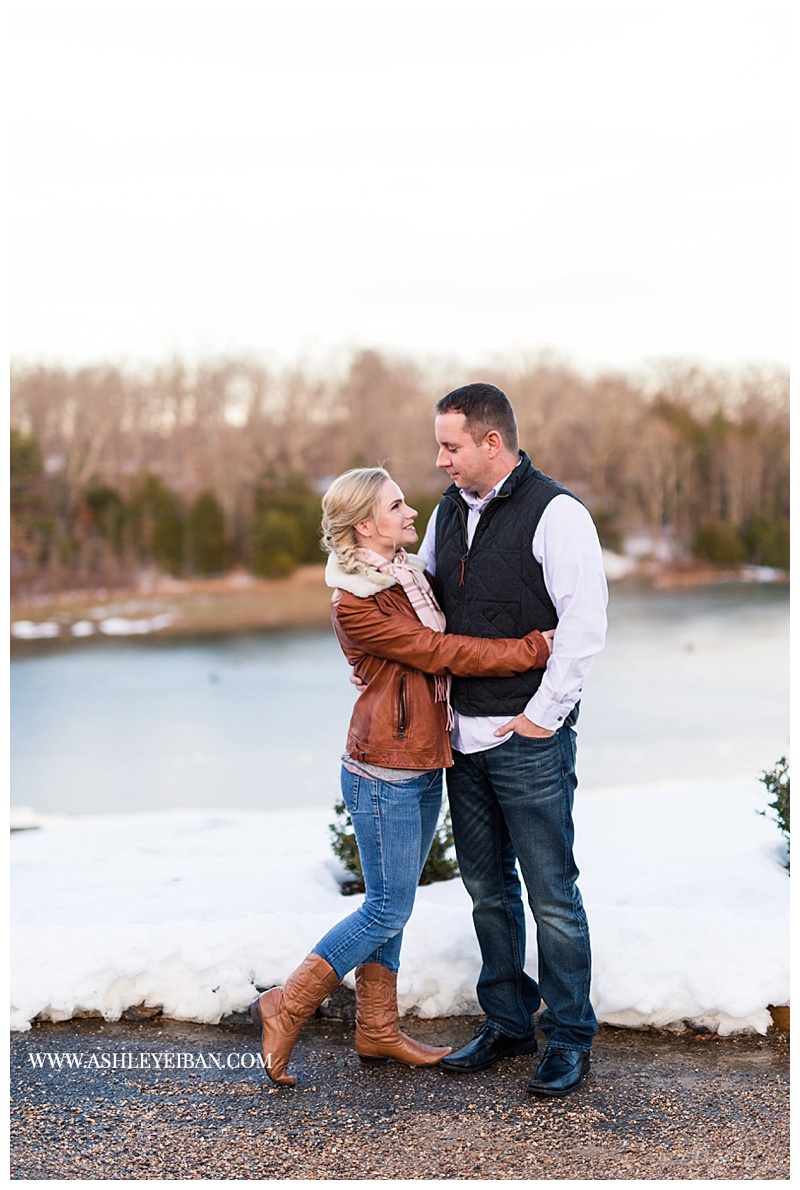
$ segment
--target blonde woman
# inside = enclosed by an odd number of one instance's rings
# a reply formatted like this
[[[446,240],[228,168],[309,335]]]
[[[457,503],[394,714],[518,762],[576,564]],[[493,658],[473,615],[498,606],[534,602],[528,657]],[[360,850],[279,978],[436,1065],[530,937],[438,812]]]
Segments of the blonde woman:
[[[334,481],[323,498],[322,545],[329,554],[325,582],[334,589],[331,611],[334,629],[345,656],[365,686],[353,709],[341,773],[342,791],[358,843],[366,890],[364,903],[325,934],[282,987],[263,992],[249,1009],[259,1031],[267,1074],[277,1084],[294,1085],[286,1066],[301,1026],[350,970],[356,969],[356,1049],[363,1062],[395,1060],[411,1065],[435,1065],[450,1049],[417,1043],[399,1031],[396,987],[403,928],[413,908],[416,886],[436,829],[442,798],[442,769],[451,765],[449,676],[508,676],[547,665],[552,635],[533,632],[520,639],[487,639],[444,634],[444,617],[419,564],[405,550],[416,542],[415,510],[409,507],[399,487],[382,467],[350,470]]]

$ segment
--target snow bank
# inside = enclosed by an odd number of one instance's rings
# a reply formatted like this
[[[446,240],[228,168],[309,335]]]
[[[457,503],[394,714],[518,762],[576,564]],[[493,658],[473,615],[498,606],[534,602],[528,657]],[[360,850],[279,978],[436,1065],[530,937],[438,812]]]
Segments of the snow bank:
[[[158,631],[172,624],[175,617],[169,613],[165,613],[149,618],[132,619],[123,617],[110,617],[100,621],[99,628],[101,633],[113,636],[147,634]]]
[[[602,553],[604,571],[608,581],[615,581],[625,577],[636,569],[639,563],[635,558],[630,558],[603,548]]]
[[[161,1006],[171,1018],[212,1023],[247,1006],[256,988],[281,983],[323,932],[360,902],[340,895],[337,881],[344,874],[330,851],[328,825],[333,812],[316,808],[270,812],[180,810],[112,816],[35,816],[40,829],[13,834],[12,1028],[24,1031],[35,1017],[54,1021],[93,1011],[112,1021],[133,1005]],[[739,1031],[765,1032],[770,1020],[766,1005],[788,1003],[788,893],[783,844],[774,823],[756,813],[769,799],[761,784],[749,781],[736,784],[652,786],[637,792],[609,790],[578,795],[575,814],[582,890],[592,929],[594,959],[593,1000],[600,1022],[633,1027],[700,1025],[724,1034]],[[459,879],[422,888],[406,935],[399,984],[401,1010],[425,1017],[479,1013],[474,991],[480,960],[471,922],[469,899]],[[532,923],[527,968],[536,973]]]
[[[157,632],[169,626],[174,622],[175,616],[171,613],[164,613],[151,617],[134,619],[126,617],[114,616],[99,619],[97,628],[101,634],[113,636],[144,635]],[[90,620],[81,619],[67,627],[61,625],[56,621],[47,621],[40,623],[24,620],[14,621],[11,625],[11,635],[16,638],[25,640],[58,637],[63,627],[65,631],[76,637],[85,637],[95,634],[95,624]]]
[[[54,637],[59,635],[59,623],[49,621],[42,623],[37,623],[27,620],[19,620],[11,624],[11,635],[19,639],[34,639]]]

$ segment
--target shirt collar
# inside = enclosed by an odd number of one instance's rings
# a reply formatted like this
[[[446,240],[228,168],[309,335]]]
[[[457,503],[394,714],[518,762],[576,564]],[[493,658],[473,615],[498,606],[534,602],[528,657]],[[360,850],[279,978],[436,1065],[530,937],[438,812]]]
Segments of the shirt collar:
[[[516,463],[514,468],[497,483],[484,497],[480,497],[477,492],[462,489],[461,494],[468,506],[473,511],[482,512],[489,503],[493,499],[499,494],[500,490],[513,472],[520,463]]]

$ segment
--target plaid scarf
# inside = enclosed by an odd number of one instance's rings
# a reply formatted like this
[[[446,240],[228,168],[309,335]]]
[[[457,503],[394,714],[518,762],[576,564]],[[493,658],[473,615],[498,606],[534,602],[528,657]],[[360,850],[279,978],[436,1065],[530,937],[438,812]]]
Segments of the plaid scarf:
[[[435,631],[443,632],[445,628],[445,617],[422,570],[410,564],[405,550],[399,548],[392,562],[368,548],[359,548],[356,552],[356,557],[378,571],[390,574],[403,588],[419,621]],[[445,703],[447,714],[447,728],[452,728],[454,721],[450,700],[451,675],[434,675],[435,700]]]

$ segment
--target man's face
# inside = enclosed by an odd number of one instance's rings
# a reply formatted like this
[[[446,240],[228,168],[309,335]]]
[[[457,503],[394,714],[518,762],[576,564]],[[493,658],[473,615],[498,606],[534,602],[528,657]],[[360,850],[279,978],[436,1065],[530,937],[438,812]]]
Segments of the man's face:
[[[437,416],[435,420],[435,435],[439,448],[436,466],[445,470],[460,489],[475,491],[481,496],[486,495],[495,485],[494,468],[486,437],[478,444],[465,427],[465,417],[463,413],[447,412]]]

